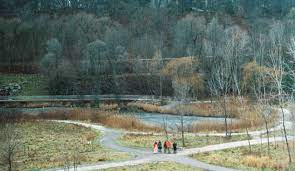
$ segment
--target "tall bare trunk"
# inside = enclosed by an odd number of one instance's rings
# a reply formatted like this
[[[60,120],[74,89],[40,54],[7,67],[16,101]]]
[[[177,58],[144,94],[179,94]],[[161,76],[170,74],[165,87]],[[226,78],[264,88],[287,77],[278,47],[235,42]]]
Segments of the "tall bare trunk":
[[[167,123],[167,119],[163,117],[163,127],[166,138],[168,141],[169,135],[168,137]]]
[[[268,151],[268,155],[270,155],[270,147],[269,134],[268,122],[266,118],[265,119],[265,125],[267,133],[267,139]]]
[[[182,111],[181,118],[181,129],[182,137],[182,141],[183,147],[185,147],[185,143],[184,134],[184,122],[183,113]]]
[[[282,106],[280,106],[282,114],[283,120],[283,130],[286,144],[288,153],[289,161],[289,163],[293,163],[292,162],[291,154],[288,140],[287,133],[285,123],[285,114]]]
[[[228,120],[227,122],[228,117],[227,119],[228,115],[227,115],[226,100],[224,96],[223,98],[223,106],[224,116],[225,128],[225,132],[226,136],[229,136],[228,131]]]
[[[249,134],[248,128],[246,127],[247,138],[250,152],[252,151],[251,148],[250,138],[251,138]]]

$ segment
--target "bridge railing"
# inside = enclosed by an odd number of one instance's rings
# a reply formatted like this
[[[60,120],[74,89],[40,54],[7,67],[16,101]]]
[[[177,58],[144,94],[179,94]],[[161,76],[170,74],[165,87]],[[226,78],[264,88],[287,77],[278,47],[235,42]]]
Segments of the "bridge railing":
[[[118,100],[129,101],[127,100],[134,101],[148,101],[167,100],[172,100],[172,98],[170,97],[164,97],[149,95],[118,95],[112,94],[110,95],[61,95],[41,96],[0,96],[0,102],[19,101],[65,101],[70,100],[68,101],[75,100],[87,100],[92,101],[99,100],[97,101],[110,100]]]

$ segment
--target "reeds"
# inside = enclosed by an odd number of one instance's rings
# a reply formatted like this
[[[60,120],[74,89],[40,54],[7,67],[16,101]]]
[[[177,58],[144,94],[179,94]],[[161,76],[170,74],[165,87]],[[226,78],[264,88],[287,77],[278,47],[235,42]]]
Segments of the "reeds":
[[[75,108],[73,109],[68,109],[43,112],[38,115],[40,119],[63,120],[71,120],[90,121],[95,123],[99,123],[109,127],[123,129],[129,130],[144,131],[160,131],[160,128],[150,125],[142,123],[140,120],[135,117],[131,116],[121,115],[117,113],[109,111],[104,111],[92,109],[80,108]]]
[[[129,103],[128,106],[129,108],[134,109],[140,110],[145,112],[156,113],[168,114],[179,115],[180,111],[184,113],[186,115],[205,116],[211,117],[220,116],[220,115],[216,109],[216,107],[211,103],[200,103],[181,105],[177,105],[170,108],[164,108],[157,104],[139,103]]]

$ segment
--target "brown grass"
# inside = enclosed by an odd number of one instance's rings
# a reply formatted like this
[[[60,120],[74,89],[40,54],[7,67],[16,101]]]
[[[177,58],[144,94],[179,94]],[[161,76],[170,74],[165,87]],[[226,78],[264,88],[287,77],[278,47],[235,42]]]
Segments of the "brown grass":
[[[225,124],[221,122],[207,121],[203,121],[205,122],[201,122],[195,123],[191,126],[189,131],[192,132],[213,132],[211,131],[221,132],[225,131]],[[263,124],[263,123],[258,121],[257,123],[253,124],[239,120],[240,121],[233,121],[233,123],[230,123],[229,119],[228,122],[228,129],[232,132],[238,132],[247,128],[249,129],[253,128],[257,128]]]
[[[146,112],[157,113],[161,113],[179,115],[181,110],[185,115],[191,115],[209,117],[222,117],[223,113],[219,103],[218,102],[214,102],[210,103],[211,102],[199,103],[195,103],[180,105],[178,105],[170,109],[165,109],[161,107],[161,106],[157,104],[153,104],[136,102],[137,103],[130,103],[129,102],[128,107],[135,109],[141,110]],[[241,118],[241,106],[238,102],[233,99],[229,99],[229,100],[226,105],[228,114],[230,117],[237,118]],[[250,106],[252,105],[247,104],[245,106],[246,110],[253,107]]]
[[[119,128],[129,130],[146,131],[153,131],[157,132],[161,131],[161,129],[157,127],[142,123],[140,120],[134,117],[130,116],[115,115],[111,115],[101,122],[103,124],[109,126],[113,128]]]
[[[118,110],[118,106],[119,108],[118,104],[113,103],[109,104],[105,103],[103,103],[99,105],[99,109],[102,110],[108,111],[113,110]]]
[[[262,169],[265,168],[272,168],[276,170],[280,170],[287,167],[286,164],[281,163],[277,161],[273,161],[270,156],[264,156],[258,157],[254,155],[248,155],[243,158],[241,162],[242,164],[247,166],[250,167]]]
[[[132,109],[137,109],[146,112],[157,113],[168,114],[179,115],[181,109],[185,114],[186,115],[206,116],[210,117],[221,116],[216,109],[215,105],[212,103],[201,103],[182,105],[176,106],[175,108],[167,109],[162,108],[161,106],[157,104],[140,103],[136,102],[138,103],[130,103],[129,102],[128,107]]]
[[[205,153],[201,153],[193,155],[193,157],[199,160],[207,162],[211,164],[219,165],[231,168],[242,170],[294,170],[294,161],[291,163],[288,162],[288,155],[285,142],[277,142],[270,144],[269,152],[266,144],[259,144],[251,146],[251,152],[248,147],[241,147],[230,149]],[[291,153],[292,158],[294,158],[294,144],[292,141],[288,144],[290,145]]]
[[[238,132],[242,130],[245,130],[246,128],[250,130],[252,129],[256,129],[261,127],[264,125],[264,121],[261,115],[261,111],[259,110],[254,106],[247,106],[244,108],[238,108],[234,109],[238,115],[238,118],[232,120],[232,123],[230,117],[228,120],[228,129],[233,132]],[[208,132],[212,131],[221,132],[225,131],[225,124],[226,123],[222,122],[206,121],[208,122],[198,122],[193,124],[190,131],[193,132]],[[274,126],[274,122],[278,116],[277,111],[272,109],[272,113],[268,121],[269,127],[270,127]]]
[[[67,120],[71,120],[90,121],[95,123],[99,123],[109,127],[129,130],[144,131],[160,131],[160,128],[146,124],[142,123],[139,119],[136,118],[131,116],[121,115],[120,114],[108,111],[104,111],[92,109],[79,108],[75,108],[75,109],[55,110],[57,111],[44,112],[40,114],[39,113],[39,118],[44,119],[48,119],[55,120],[53,119]]]
[[[261,106],[255,105],[250,104],[248,99],[244,100],[244,104],[242,104],[236,99],[230,96],[227,101],[226,106],[228,118],[233,118],[232,122],[228,119],[228,127],[231,132],[236,132],[247,129],[255,129],[259,128],[264,125],[264,121],[261,114],[265,109]],[[140,103],[129,103],[128,105],[131,109],[133,108],[147,112],[158,113],[162,113],[178,115],[182,112],[186,115],[192,115],[208,117],[223,117],[223,110],[221,106],[222,104],[217,102],[207,103],[195,103],[183,105],[180,105],[170,109],[163,109],[160,105],[156,104]],[[202,122],[197,122],[190,126],[187,131],[192,132],[209,132],[213,131],[217,132],[221,132],[225,131],[225,126],[224,122],[210,121],[204,121]],[[271,115],[268,121],[270,126],[272,126],[273,122],[277,117],[277,111],[273,110]]]

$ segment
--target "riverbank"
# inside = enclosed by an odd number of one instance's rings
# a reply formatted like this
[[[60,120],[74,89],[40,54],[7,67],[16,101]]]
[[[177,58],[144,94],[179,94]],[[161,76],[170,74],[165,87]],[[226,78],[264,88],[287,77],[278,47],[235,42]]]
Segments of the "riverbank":
[[[26,116],[23,118],[48,119],[76,120],[85,121],[89,121],[102,124],[108,127],[128,130],[129,131],[156,132],[161,132],[164,124],[165,124],[170,131],[178,131],[181,121],[180,115],[175,115],[159,113],[131,112],[122,113],[118,111],[117,105],[113,104],[103,104],[98,108],[64,107],[35,108],[2,109],[1,112],[8,112],[13,117],[12,113]],[[201,132],[205,133],[212,132],[224,132],[225,130],[224,118],[221,116],[216,117],[194,116],[183,116],[184,126],[185,124],[184,130],[187,132]],[[250,130],[260,129],[264,122],[261,117],[257,112],[246,112],[239,118],[228,118],[228,130],[232,132],[237,132],[244,131],[246,128]],[[271,121],[268,125],[272,126]],[[18,115],[18,119],[22,118]],[[239,111],[240,114],[243,111]]]

